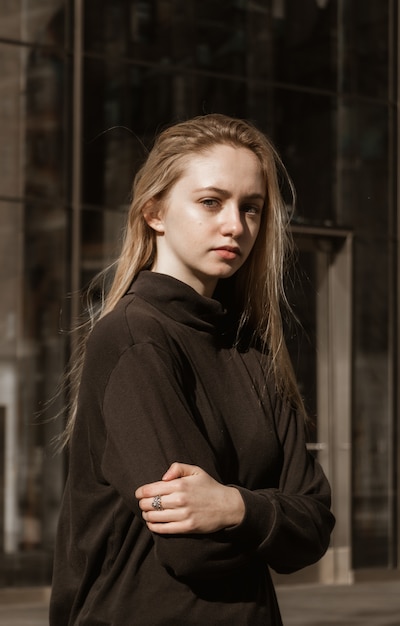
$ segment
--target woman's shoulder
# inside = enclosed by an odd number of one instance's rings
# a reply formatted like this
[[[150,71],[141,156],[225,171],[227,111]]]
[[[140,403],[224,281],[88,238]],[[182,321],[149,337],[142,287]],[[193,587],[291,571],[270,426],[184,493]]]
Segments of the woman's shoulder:
[[[134,363],[139,367],[141,362],[148,359],[160,359],[164,362],[168,362],[168,366],[176,365],[176,351],[174,345],[170,340],[167,328],[163,328],[162,322],[153,317],[146,304],[136,301],[136,296],[129,296],[123,297],[114,309],[99,319],[94,325],[87,337],[84,350],[82,377],[83,386],[86,390],[91,387],[98,390],[105,389],[107,382],[114,371],[121,367],[125,368]]]
[[[91,331],[88,340],[88,348],[101,344],[112,348],[113,352],[120,352],[132,345],[148,342],[156,343],[163,339],[167,333],[166,326],[166,321],[163,315],[143,299],[134,294],[128,294],[119,301],[116,307],[98,320]]]

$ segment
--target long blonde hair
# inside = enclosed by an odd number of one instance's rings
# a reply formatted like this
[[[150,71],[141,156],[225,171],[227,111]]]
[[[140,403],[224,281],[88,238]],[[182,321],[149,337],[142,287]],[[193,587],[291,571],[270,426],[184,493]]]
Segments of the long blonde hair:
[[[289,229],[289,209],[283,198],[282,191],[283,183],[290,190],[292,205],[295,195],[292,183],[278,154],[270,140],[250,122],[218,114],[209,114],[178,123],[169,127],[159,134],[145,162],[136,175],[133,183],[132,200],[127,219],[122,248],[119,258],[113,265],[114,277],[110,288],[102,300],[100,309],[92,316],[91,325],[111,311],[125,294],[136,275],[144,268],[151,268],[156,252],[156,239],[154,230],[146,223],[143,213],[149,203],[162,200],[184,172],[188,159],[193,155],[206,152],[216,145],[224,144],[253,151],[260,163],[266,186],[265,208],[256,242],[247,260],[234,276],[233,285],[235,301],[240,312],[240,327],[250,327],[260,343],[272,355],[271,364],[278,389],[287,392],[297,406],[303,406],[285,344],[281,312],[282,304],[288,306],[284,288],[285,261],[292,244]],[[81,352],[81,357],[75,365],[70,416],[63,439],[64,443],[68,441],[73,429],[84,347]]]

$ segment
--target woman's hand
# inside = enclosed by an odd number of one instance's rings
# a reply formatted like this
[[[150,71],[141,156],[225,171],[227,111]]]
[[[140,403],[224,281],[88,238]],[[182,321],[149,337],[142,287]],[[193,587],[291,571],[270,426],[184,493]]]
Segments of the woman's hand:
[[[236,488],[225,486],[215,480],[203,470],[196,466],[176,462],[172,464],[160,481],[142,486],[136,490],[135,495],[143,512],[143,517],[150,531],[162,534],[176,534],[211,533],[238,524],[243,520],[245,509],[243,500],[240,493]]]

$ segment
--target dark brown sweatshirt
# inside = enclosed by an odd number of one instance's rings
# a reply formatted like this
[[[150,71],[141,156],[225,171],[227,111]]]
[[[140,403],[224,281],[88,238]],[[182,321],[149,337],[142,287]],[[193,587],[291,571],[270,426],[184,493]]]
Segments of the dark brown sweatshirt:
[[[330,511],[330,487],[320,467],[306,451],[303,420],[276,392],[274,382],[266,377],[265,358],[253,347],[234,347],[227,329],[229,320],[219,301],[202,297],[191,288],[171,277],[146,271],[141,273],[114,311],[97,323],[89,338],[80,390],[77,418],[70,448],[69,472],[59,519],[49,626],[280,626],[281,620],[268,567],[287,574],[319,560],[328,547],[334,519]],[[174,461],[198,465],[221,483],[238,486],[247,509],[241,525],[208,535],[159,535],[150,533],[142,519],[134,492],[139,486],[159,479]]]

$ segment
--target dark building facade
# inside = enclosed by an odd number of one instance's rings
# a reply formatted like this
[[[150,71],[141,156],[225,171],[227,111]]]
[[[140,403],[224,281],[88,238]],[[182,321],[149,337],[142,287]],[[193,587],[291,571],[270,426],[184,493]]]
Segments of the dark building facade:
[[[56,390],[73,346],[69,329],[78,321],[82,303],[79,291],[116,255],[134,174],[156,132],[167,124],[202,113],[219,112],[249,119],[273,137],[299,194],[291,225],[299,253],[288,288],[291,302],[302,324],[288,328],[288,341],[310,414],[317,420],[309,446],[320,459],[332,483],[337,525],[329,552],[319,565],[296,575],[301,581],[346,582],[363,575],[399,575],[400,521],[398,367],[399,356],[398,199],[399,146],[398,109],[399,14],[397,0],[24,0],[0,0],[0,288],[0,585],[49,584],[56,522],[65,476],[66,458],[54,451],[53,439],[62,431],[65,397]]]

